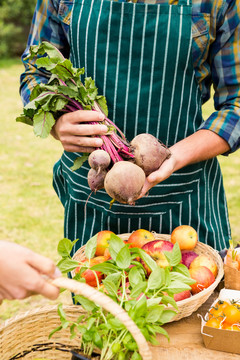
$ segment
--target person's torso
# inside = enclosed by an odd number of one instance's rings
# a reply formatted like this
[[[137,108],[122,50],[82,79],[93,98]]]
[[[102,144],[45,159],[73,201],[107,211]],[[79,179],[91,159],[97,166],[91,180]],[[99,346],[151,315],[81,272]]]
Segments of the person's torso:
[[[211,68],[210,70],[209,49],[211,45],[215,40],[216,36],[216,28],[221,25],[217,23],[221,17],[221,12],[223,8],[223,4],[224,0],[215,0],[211,1],[207,0],[192,0],[192,55],[194,70],[202,92],[202,101],[204,102],[208,100],[210,96],[210,89],[211,85],[210,76]],[[54,5],[57,10],[58,18],[61,22],[68,41],[70,41],[69,33],[72,11],[75,0],[53,0]],[[141,0],[133,2],[140,3],[159,4],[169,3],[166,0]],[[178,2],[174,0],[169,2],[170,4],[175,6]],[[122,3],[122,0],[118,1]],[[104,0],[109,1],[111,0]]]

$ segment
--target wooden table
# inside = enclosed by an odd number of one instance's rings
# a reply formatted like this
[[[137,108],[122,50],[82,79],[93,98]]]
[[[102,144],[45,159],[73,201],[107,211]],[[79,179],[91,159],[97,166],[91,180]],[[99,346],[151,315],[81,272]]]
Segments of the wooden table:
[[[218,296],[218,291],[215,291],[211,297],[195,312],[190,316],[175,322],[170,323],[164,326],[164,328],[168,333],[170,338],[170,342],[162,335],[158,337],[160,345],[158,346],[150,346],[153,354],[153,360],[233,360],[237,359],[240,360],[240,354],[235,354],[207,349],[204,344],[201,333],[201,320],[198,316],[198,314],[204,316],[212,303]]]

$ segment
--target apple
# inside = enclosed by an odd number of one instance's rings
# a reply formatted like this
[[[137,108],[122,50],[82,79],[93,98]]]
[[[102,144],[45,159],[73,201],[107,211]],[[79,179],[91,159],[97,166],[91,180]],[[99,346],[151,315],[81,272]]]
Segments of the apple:
[[[129,236],[129,237],[127,241],[128,244],[130,244],[129,248],[135,247],[142,248],[143,245],[149,242],[154,240],[155,238],[153,233],[147,230],[143,229],[139,229],[135,231]]]
[[[203,266],[198,266],[200,267],[194,267],[189,269],[190,277],[195,280],[196,280],[196,283],[190,285],[192,294],[196,294],[207,288],[212,284],[214,283],[215,279],[215,278],[212,272],[207,267]]]
[[[174,299],[176,302],[179,301],[183,300],[187,298],[191,297],[191,292],[190,290],[186,290],[181,292],[180,293],[174,294]]]
[[[115,234],[111,231],[107,230],[104,230],[97,233],[97,244],[96,251],[95,255],[98,256],[104,256],[105,249],[109,247],[109,241],[111,237],[112,234]]]
[[[158,266],[161,267],[165,268],[165,267],[169,266],[168,260],[164,254],[165,251],[172,251],[174,245],[169,241],[165,240],[154,240],[147,243],[142,246],[142,249],[155,260]],[[141,261],[148,274],[148,276],[151,272],[150,268],[141,260]]]
[[[80,272],[81,267],[85,266],[89,266],[89,268],[84,271],[81,275],[82,278],[85,278],[86,282],[89,286],[96,287],[98,285],[96,277],[97,276],[99,283],[100,283],[103,277],[103,274],[99,271],[91,270],[91,266],[92,268],[93,266],[104,262],[108,260],[105,256],[98,256],[88,260],[90,261],[87,260],[80,264],[80,266],[75,270],[75,274],[76,273]]]
[[[218,272],[218,268],[217,265],[213,259],[209,256],[202,254],[201,254],[192,261],[190,265],[190,269],[194,267],[204,266],[210,269],[213,274],[216,279],[216,277]]]
[[[195,258],[199,256],[197,253],[193,251],[184,250],[180,252],[182,253],[182,259],[181,263],[185,265],[185,266],[189,268],[190,265]]]
[[[171,241],[174,245],[177,241],[181,250],[193,250],[197,244],[198,238],[198,236],[196,230],[192,227],[188,225],[181,225],[173,229],[171,236]]]

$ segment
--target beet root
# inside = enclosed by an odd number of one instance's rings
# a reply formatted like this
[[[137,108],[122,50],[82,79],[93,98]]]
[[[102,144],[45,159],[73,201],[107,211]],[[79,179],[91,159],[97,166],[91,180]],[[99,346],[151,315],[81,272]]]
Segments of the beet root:
[[[89,155],[88,160],[89,166],[93,169],[100,171],[103,169],[107,169],[109,167],[111,160],[110,156],[106,151],[101,149],[96,149],[98,150],[95,150]]]
[[[92,191],[95,192],[99,190],[104,188],[104,180],[106,176],[107,172],[108,171],[103,169],[100,171],[96,170],[91,168],[88,173],[88,178],[87,176],[88,184],[89,186]]]
[[[147,176],[151,173],[159,169],[162,164],[166,159],[170,157],[171,154],[169,149],[165,146],[160,143],[159,140],[152,135],[143,133],[138,135],[131,141],[130,145],[135,158],[135,163],[142,168]]]
[[[104,186],[105,190],[110,197],[120,203],[134,205],[140,194],[142,189],[145,182],[146,177],[144,171],[140,167],[133,163],[128,161],[120,161],[115,163],[112,168],[108,171],[104,182]]]

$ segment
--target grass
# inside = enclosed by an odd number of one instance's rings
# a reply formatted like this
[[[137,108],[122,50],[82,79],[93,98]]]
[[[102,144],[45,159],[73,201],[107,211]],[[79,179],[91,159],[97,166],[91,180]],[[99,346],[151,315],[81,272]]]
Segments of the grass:
[[[0,62],[0,76],[1,82],[0,93],[1,115],[0,158],[0,184],[1,188],[0,197],[0,239],[11,241],[24,245],[42,254],[51,258],[56,262],[58,258],[56,249],[58,242],[63,236],[63,209],[52,187],[52,167],[61,155],[62,149],[61,145],[50,137],[44,140],[37,138],[33,135],[32,128],[15,121],[16,116],[22,112],[22,105],[18,90],[19,86],[19,77],[23,69],[20,61],[15,59],[11,61],[4,60]],[[229,208],[230,219],[232,230],[232,236],[235,241],[240,240],[239,231],[240,191],[239,183],[240,173],[240,163],[239,152],[227,157],[220,157]],[[9,301],[5,300],[1,306],[0,323],[20,312],[51,302],[39,296],[35,296],[21,301]],[[211,101],[204,106],[204,118],[214,109]],[[57,301],[71,302],[70,295],[63,293]]]

